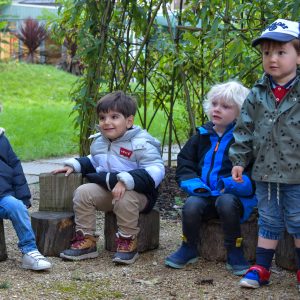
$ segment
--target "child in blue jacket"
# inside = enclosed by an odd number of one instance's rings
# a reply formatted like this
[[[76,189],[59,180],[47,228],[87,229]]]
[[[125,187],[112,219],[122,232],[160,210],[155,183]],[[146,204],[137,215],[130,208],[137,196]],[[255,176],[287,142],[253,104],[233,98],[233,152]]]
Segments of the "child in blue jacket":
[[[30,199],[31,195],[20,161],[14,152],[9,142],[4,133],[4,129],[0,128],[0,219],[9,219],[12,223],[19,240],[18,246],[23,255],[22,260],[22,268],[34,270],[36,271],[50,269],[52,266],[50,262],[38,251],[34,234],[31,225],[28,209],[31,205]]]
[[[198,258],[197,244],[199,240],[199,233],[201,222],[214,218],[221,218],[224,234],[224,242],[227,252],[227,269],[236,275],[242,275],[249,269],[249,264],[245,258],[243,253],[240,223],[248,219],[256,203],[252,182],[247,175],[243,175],[243,183],[237,183],[232,179],[231,174],[232,165],[228,155],[229,148],[234,141],[233,132],[236,118],[239,116],[241,105],[248,94],[249,90],[235,80],[225,83],[216,85],[211,88],[204,103],[204,109],[210,121],[197,129],[197,133],[187,142],[180,152],[177,159],[176,180],[181,188],[189,195],[182,209],[182,220],[183,240],[179,249],[167,257],[165,261],[166,265],[173,268],[182,268],[188,264],[196,262]]]

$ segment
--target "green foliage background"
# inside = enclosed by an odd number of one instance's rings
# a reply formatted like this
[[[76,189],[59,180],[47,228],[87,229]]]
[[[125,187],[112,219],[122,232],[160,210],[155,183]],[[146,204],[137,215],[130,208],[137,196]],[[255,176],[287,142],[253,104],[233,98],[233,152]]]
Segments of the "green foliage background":
[[[163,143],[168,144],[170,152],[172,143],[180,144],[174,118],[180,118],[179,126],[186,128],[186,138],[194,132],[194,127],[206,121],[201,105],[206,93],[213,84],[236,78],[249,87],[262,75],[260,54],[258,50],[251,47],[251,42],[269,24],[280,17],[299,21],[300,1],[257,1],[234,0],[188,1],[181,1],[178,10],[170,10],[171,1],[161,0],[119,1],[61,0],[62,7],[58,18],[49,22],[58,41],[63,42],[66,38],[77,45],[77,56],[84,65],[85,70],[72,93],[74,108],[78,113],[76,121],[80,134],[80,154],[89,153],[89,142],[88,137],[94,130],[95,118],[93,107],[102,94],[119,89],[135,95],[143,109],[139,116],[142,126],[148,129],[155,123],[155,115],[158,110],[163,111],[167,118]],[[158,11],[163,11],[167,26],[158,25],[156,16]],[[184,105],[187,112],[178,116],[175,111],[177,105]],[[147,107],[153,107],[153,115],[149,116]]]

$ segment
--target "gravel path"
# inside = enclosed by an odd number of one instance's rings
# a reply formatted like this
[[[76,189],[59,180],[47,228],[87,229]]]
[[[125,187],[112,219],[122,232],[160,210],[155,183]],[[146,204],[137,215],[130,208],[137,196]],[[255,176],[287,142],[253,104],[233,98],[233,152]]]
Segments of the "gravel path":
[[[8,254],[9,258],[5,261],[0,263],[0,299],[67,299],[126,299],[139,300],[154,299],[158,300],[204,299],[300,299],[300,295],[296,289],[295,273],[283,270],[276,269],[272,276],[272,282],[271,286],[255,290],[242,289],[237,286],[239,278],[227,272],[223,263],[210,262],[200,259],[197,263],[182,270],[174,270],[164,266],[164,258],[180,244],[181,224],[179,214],[172,210],[168,217],[164,208],[161,217],[160,247],[156,250],[143,253],[133,266],[115,266],[111,261],[112,253],[103,250],[104,240],[100,235],[99,248],[100,255],[97,259],[75,262],[67,262],[55,257],[50,257],[53,267],[52,271],[36,272],[21,269],[21,256],[17,246],[17,239],[10,222],[5,221],[5,229]],[[38,210],[38,200],[39,196],[37,186],[32,185],[31,189],[33,193],[33,206],[31,212]],[[100,212],[97,219],[100,232],[103,221],[103,216]]]

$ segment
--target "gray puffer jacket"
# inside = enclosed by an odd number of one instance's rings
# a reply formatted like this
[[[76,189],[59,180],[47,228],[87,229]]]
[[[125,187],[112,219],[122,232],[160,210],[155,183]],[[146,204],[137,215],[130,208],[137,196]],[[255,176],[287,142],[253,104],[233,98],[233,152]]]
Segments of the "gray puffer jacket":
[[[149,201],[145,211],[149,211],[155,203],[158,193],[158,187],[164,177],[165,173],[164,163],[160,151],[160,142],[149,134],[146,130],[142,130],[139,126],[133,126],[131,129],[127,130],[123,136],[113,141],[111,141],[99,133],[94,136],[94,140],[90,148],[90,155],[66,161],[65,164],[71,166],[77,172],[81,172],[90,182],[98,184],[110,191],[112,190],[118,181],[124,182],[127,190],[134,190],[140,193],[144,193],[147,197]]]
[[[269,78],[265,75],[256,83],[250,92],[242,107],[241,114],[237,122],[234,132],[235,143],[230,147],[230,158],[233,164],[245,167],[253,160],[252,178],[257,181],[261,181],[290,184],[300,184],[300,81],[300,75],[298,70],[296,82],[276,108],[275,99],[270,86]]]

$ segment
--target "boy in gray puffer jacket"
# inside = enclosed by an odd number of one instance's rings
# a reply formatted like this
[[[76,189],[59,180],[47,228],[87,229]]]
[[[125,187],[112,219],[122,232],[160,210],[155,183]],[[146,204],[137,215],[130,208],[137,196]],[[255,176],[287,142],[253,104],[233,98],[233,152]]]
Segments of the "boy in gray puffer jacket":
[[[116,214],[118,227],[117,238],[117,251],[113,259],[114,263],[129,264],[134,263],[138,256],[137,249],[137,236],[139,232],[138,223],[139,213],[150,211],[154,205],[157,197],[157,189],[165,174],[164,164],[160,152],[160,143],[145,130],[133,125],[134,117],[137,106],[135,100],[119,91],[105,96],[98,101],[96,111],[99,118],[100,133],[93,136],[94,140],[90,148],[90,155],[66,161],[64,168],[55,171],[52,173],[64,173],[68,176],[72,172],[80,172],[91,182],[81,186],[75,191],[73,200],[74,206],[76,229],[76,234],[70,248],[62,252],[60,256],[64,259],[73,260],[79,260],[98,257],[98,253],[96,245],[97,238],[95,234],[96,230],[96,210],[106,211],[112,211]]]

